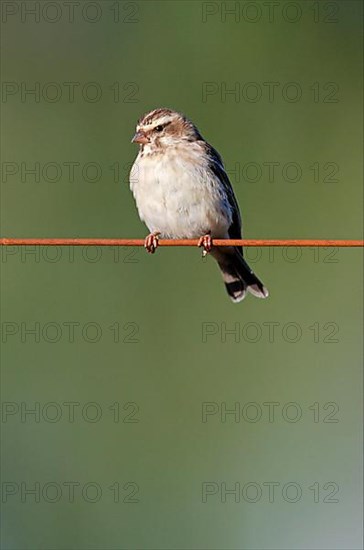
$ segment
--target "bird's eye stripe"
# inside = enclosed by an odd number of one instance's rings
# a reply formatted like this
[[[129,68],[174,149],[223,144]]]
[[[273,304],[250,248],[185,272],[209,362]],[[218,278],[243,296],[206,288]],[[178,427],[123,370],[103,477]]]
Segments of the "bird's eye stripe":
[[[157,125],[153,128],[153,130],[158,132],[161,131],[173,121],[168,121],[161,124]]]
[[[154,128],[155,131],[160,132],[167,126],[172,122],[171,120],[167,122],[163,122],[163,124],[159,124],[156,126]]]

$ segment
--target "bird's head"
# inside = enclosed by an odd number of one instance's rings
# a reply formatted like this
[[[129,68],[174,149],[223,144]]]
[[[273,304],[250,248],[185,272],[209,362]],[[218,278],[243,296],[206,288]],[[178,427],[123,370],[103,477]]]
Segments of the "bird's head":
[[[172,110],[164,108],[160,108],[149,112],[139,119],[136,129],[136,133],[131,141],[140,144],[141,148],[146,148],[150,152],[158,152],[177,145],[182,142],[194,141],[202,139],[201,135],[193,123],[182,114]]]

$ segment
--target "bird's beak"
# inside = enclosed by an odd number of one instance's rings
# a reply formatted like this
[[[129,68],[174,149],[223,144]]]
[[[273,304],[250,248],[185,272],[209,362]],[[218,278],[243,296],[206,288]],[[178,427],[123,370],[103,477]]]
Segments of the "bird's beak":
[[[138,131],[134,136],[132,140],[132,144],[133,143],[145,144],[149,142],[149,139],[143,131]]]

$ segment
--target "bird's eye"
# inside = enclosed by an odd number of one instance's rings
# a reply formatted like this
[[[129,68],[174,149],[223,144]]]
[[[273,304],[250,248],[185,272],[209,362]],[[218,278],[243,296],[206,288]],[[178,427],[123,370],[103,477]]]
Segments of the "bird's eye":
[[[159,125],[155,127],[155,131],[157,132],[161,132],[163,130],[163,126],[161,125]]]

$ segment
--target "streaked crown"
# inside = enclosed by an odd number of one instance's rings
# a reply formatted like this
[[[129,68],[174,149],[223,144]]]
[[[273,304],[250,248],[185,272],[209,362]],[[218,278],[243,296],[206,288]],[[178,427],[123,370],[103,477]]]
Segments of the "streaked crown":
[[[147,139],[158,145],[162,143],[167,146],[172,143],[174,139],[184,139],[190,141],[194,141],[202,138],[198,130],[192,122],[184,115],[176,111],[166,108],[158,108],[149,112],[139,119],[136,129],[139,136],[144,136],[137,142],[145,143]]]

